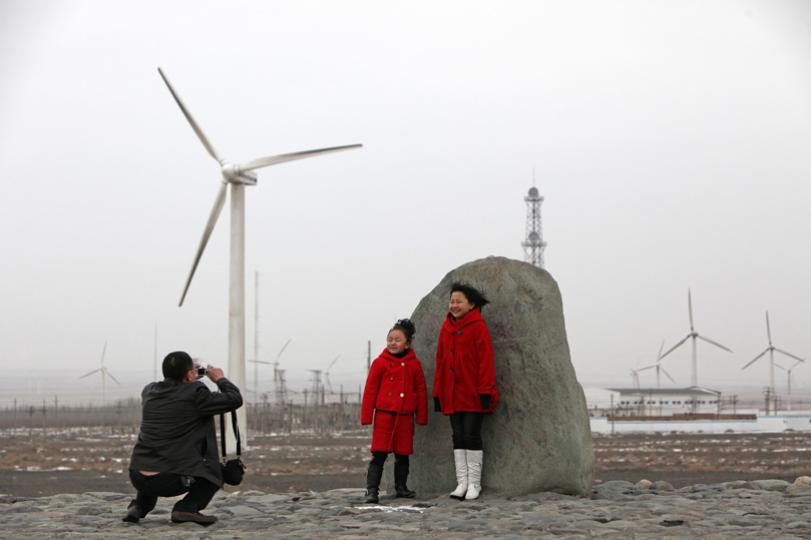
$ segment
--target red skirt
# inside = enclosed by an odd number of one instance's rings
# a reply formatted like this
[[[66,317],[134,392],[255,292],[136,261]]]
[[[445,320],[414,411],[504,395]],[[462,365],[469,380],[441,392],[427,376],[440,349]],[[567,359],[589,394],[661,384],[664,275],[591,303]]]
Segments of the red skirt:
[[[402,455],[410,455],[413,453],[414,413],[402,414],[376,410],[374,414],[371,452],[392,452]]]

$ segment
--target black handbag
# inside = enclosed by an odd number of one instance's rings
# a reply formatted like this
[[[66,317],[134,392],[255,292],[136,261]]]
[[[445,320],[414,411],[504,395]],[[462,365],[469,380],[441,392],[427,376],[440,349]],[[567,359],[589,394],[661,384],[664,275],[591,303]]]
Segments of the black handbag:
[[[224,414],[220,414],[222,463],[221,464],[223,481],[227,484],[232,485],[239,485],[243,480],[246,468],[241,459],[241,439],[237,423],[237,416],[235,411],[231,411],[232,426],[236,441],[236,457],[233,459],[227,459],[226,447],[225,424]]]

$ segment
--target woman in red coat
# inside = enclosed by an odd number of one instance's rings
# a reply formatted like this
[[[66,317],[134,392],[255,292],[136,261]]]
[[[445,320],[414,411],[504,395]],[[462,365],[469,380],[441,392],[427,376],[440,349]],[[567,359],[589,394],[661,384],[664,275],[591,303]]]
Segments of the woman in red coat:
[[[408,489],[406,483],[409,472],[409,455],[413,453],[414,420],[419,425],[427,425],[427,393],[425,379],[420,362],[410,347],[415,330],[414,324],[408,319],[400,319],[388,333],[386,348],[372,364],[367,378],[361,406],[361,425],[368,425],[374,421],[371,450],[373,457],[369,465],[367,475],[366,503],[379,503],[379,485],[382,475],[384,463],[389,453],[394,451],[395,457],[394,477],[396,497],[413,498],[417,493]]]
[[[451,286],[451,292],[448,313],[439,335],[436,357],[436,369],[432,395],[435,403],[435,410],[449,416],[453,433],[454,459],[458,486],[450,495],[455,498],[469,500],[478,498],[481,490],[481,476],[483,456],[481,429],[484,415],[494,412],[499,398],[494,372],[494,357],[489,330],[481,315],[481,309],[489,302],[479,290],[465,284],[455,283]]]

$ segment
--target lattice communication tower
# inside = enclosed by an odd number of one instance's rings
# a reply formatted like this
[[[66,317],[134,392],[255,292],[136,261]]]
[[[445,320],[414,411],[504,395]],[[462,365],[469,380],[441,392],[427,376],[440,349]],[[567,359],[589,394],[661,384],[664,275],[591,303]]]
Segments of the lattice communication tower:
[[[539,195],[538,189],[534,186],[529,189],[527,196],[524,199],[527,205],[526,238],[522,243],[525,253],[525,261],[539,268],[545,268],[544,257],[544,252],[547,244],[543,239],[542,231],[541,208],[544,197]]]

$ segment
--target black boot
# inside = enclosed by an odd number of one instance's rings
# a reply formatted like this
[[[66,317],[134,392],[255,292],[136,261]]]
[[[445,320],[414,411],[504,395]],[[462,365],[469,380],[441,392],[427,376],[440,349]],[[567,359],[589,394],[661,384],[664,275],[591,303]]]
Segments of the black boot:
[[[413,498],[416,496],[416,492],[408,489],[406,484],[409,471],[409,461],[407,455],[404,459],[396,459],[394,468],[395,488],[395,496],[403,498]]]
[[[370,462],[367,473],[367,487],[364,502],[377,504],[379,501],[379,487],[383,471],[383,465],[372,462]]]

